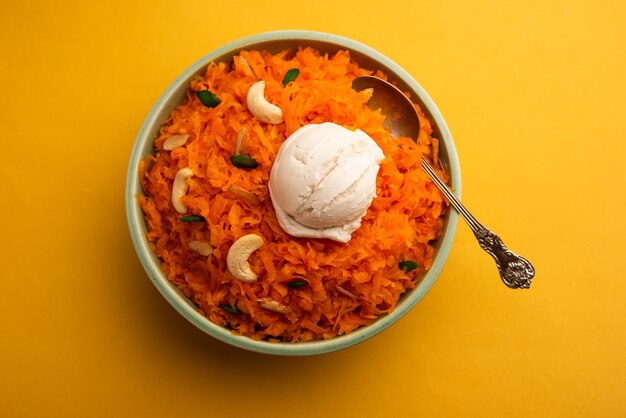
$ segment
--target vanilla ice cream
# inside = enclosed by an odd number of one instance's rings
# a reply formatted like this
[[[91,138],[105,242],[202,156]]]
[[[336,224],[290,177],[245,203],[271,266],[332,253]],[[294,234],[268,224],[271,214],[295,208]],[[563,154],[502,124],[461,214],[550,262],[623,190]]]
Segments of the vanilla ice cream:
[[[376,178],[380,163],[384,158],[383,152],[367,134],[359,130],[352,131],[334,123],[304,125],[285,140],[278,153],[271,171],[269,183],[269,191],[279,224],[283,230],[292,236],[314,238],[327,238],[341,242],[348,242],[353,232],[360,227],[362,219],[376,194]]]

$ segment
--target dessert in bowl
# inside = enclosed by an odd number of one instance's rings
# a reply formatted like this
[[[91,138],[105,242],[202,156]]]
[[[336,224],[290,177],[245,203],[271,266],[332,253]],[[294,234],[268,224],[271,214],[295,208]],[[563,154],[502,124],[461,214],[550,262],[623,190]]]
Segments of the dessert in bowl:
[[[422,154],[441,165],[440,172],[458,193],[460,188],[458,163],[451,136],[434,103],[410,75],[381,54],[360,43],[334,35],[304,31],[269,32],[241,39],[214,51],[184,72],[164,93],[146,119],[136,141],[129,165],[126,194],[128,222],[135,248],[148,275],[167,300],[194,325],[222,341],[249,350],[282,355],[318,354],[351,346],[382,331],[411,309],[432,286],[448,255],[457,221],[441,194],[420,168]],[[417,143],[409,138],[394,138],[384,124],[384,114],[366,105],[372,92],[352,90],[351,80],[366,73],[390,80],[409,95],[421,116],[422,128]]]

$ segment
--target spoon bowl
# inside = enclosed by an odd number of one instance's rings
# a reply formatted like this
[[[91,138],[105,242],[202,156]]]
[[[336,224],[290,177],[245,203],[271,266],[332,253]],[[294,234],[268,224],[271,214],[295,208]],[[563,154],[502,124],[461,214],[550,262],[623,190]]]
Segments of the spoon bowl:
[[[394,137],[409,137],[417,141],[420,130],[420,124],[419,117],[412,103],[406,95],[399,89],[392,84],[380,78],[373,76],[366,75],[357,77],[353,80],[352,84],[353,90],[360,91],[368,89],[373,89],[373,93],[368,103],[369,106],[374,109],[381,109],[386,116],[384,124],[391,132]]]

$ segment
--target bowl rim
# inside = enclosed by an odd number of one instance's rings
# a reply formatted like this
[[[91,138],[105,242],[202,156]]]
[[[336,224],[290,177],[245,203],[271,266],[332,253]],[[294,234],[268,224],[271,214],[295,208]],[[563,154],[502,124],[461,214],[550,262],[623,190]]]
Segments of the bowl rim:
[[[378,334],[400,319],[418,303],[431,288],[442,270],[451,248],[456,231],[459,214],[449,209],[446,232],[441,236],[438,252],[431,267],[417,286],[403,299],[399,302],[395,310],[371,324],[344,335],[325,340],[298,343],[258,341],[248,337],[236,335],[227,329],[210,321],[167,278],[160,268],[160,261],[153,252],[147,239],[143,212],[139,206],[137,196],[143,194],[138,177],[138,163],[152,147],[154,137],[148,133],[154,125],[163,122],[157,118],[164,107],[168,106],[174,95],[181,88],[187,88],[190,78],[217,58],[254,44],[275,41],[313,41],[339,45],[343,48],[363,54],[390,69],[415,92],[428,111],[439,130],[447,152],[452,189],[458,198],[461,193],[460,169],[457,152],[449,130],[439,110],[428,94],[407,71],[381,53],[362,43],[336,34],[305,30],[282,30],[254,34],[234,40],[206,54],[182,72],[166,89],[152,107],[142,125],[134,142],[127,170],[125,197],[125,206],[128,226],[134,248],[142,265],[152,282],[166,300],[184,317],[202,331],[223,342],[247,350],[268,354],[288,356],[302,356],[323,354],[353,346]]]

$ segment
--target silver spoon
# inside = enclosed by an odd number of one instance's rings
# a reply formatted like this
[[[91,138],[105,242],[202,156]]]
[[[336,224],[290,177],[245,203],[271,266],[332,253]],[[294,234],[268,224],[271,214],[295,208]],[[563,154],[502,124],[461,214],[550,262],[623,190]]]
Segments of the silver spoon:
[[[476,220],[435,171],[426,159],[422,156],[422,167],[451,204],[466,221],[476,237],[480,246],[494,258],[501,278],[505,285],[511,288],[529,288],[535,273],[534,267],[529,261],[509,250],[499,237]],[[373,76],[360,76],[353,80],[352,86],[357,92],[372,87],[373,93],[368,105],[374,109],[380,109],[386,117],[386,124],[393,136],[404,136],[412,138],[417,142],[420,130],[420,124],[419,117],[412,103],[397,87],[386,81]]]

